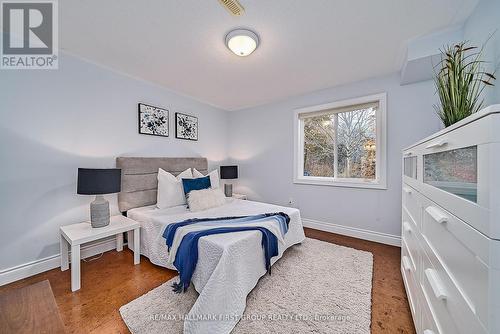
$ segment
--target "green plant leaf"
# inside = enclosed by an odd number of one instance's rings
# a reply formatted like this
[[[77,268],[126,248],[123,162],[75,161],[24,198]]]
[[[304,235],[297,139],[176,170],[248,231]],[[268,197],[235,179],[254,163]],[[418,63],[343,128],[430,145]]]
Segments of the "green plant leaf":
[[[493,74],[485,72],[483,66],[485,62],[481,60],[482,54],[484,47],[480,49],[474,46],[467,46],[468,42],[463,42],[450,46],[443,47],[441,51],[441,60],[434,68],[434,79],[436,90],[440,100],[440,105],[434,106],[436,112],[441,119],[444,125],[448,126],[480,110],[483,104],[482,94],[485,87],[493,86],[492,81],[497,80]]]

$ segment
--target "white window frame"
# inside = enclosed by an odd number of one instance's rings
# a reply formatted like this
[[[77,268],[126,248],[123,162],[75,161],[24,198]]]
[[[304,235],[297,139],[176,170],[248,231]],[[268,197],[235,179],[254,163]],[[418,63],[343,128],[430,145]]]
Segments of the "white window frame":
[[[303,184],[358,188],[379,189],[387,189],[387,146],[386,137],[387,129],[386,125],[387,95],[385,92],[380,94],[372,95],[307,107],[294,110],[294,164],[293,183],[298,184]],[[304,176],[304,132],[304,122],[299,116],[305,113],[316,113],[333,109],[338,109],[373,102],[378,102],[379,106],[375,114],[376,118],[376,175],[374,180],[354,178],[319,177],[315,176]]]

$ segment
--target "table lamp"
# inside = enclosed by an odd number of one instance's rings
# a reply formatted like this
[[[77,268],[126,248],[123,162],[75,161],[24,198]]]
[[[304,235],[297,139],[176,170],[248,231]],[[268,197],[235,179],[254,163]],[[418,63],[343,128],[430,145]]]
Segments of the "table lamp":
[[[238,177],[238,166],[232,165],[234,166],[220,166],[220,178],[223,179],[237,179]],[[232,197],[232,184],[228,183],[227,182],[224,186],[224,190],[226,198],[227,197]]]
[[[78,168],[77,193],[83,195],[96,195],[95,200],[90,205],[91,224],[93,228],[103,227],[109,225],[110,217],[109,202],[102,196],[105,194],[117,193],[121,191],[121,169],[98,169]]]

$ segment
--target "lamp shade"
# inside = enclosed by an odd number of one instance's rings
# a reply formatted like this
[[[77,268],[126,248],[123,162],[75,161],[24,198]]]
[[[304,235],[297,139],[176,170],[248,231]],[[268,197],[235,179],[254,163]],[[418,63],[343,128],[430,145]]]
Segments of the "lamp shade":
[[[121,169],[97,169],[79,168],[78,170],[77,193],[84,195],[99,195],[121,192]]]
[[[223,179],[237,179],[238,177],[238,166],[232,165],[234,166],[220,166],[220,178]]]

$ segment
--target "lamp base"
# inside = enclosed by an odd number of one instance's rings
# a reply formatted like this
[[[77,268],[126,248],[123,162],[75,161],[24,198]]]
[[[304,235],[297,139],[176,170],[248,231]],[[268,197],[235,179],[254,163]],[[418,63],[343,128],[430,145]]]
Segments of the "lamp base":
[[[224,192],[226,197],[232,197],[232,184],[230,184],[226,183],[225,185],[224,183]]]
[[[90,203],[91,222],[91,226],[94,228],[104,227],[110,224],[110,217],[109,202],[101,195],[97,195],[94,201]]]

